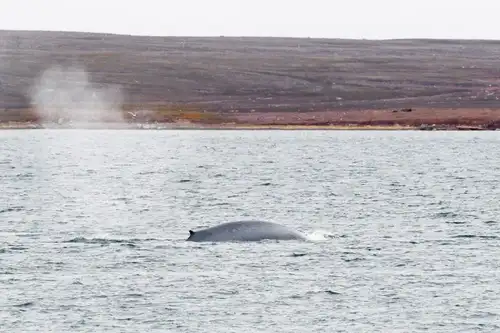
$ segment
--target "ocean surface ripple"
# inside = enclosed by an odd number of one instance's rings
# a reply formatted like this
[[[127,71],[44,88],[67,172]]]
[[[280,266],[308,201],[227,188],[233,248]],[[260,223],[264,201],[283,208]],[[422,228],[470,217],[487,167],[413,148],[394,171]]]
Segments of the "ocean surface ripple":
[[[0,332],[431,332],[500,332],[500,286],[500,157],[495,153],[500,145],[500,132],[269,131],[6,130],[0,132]],[[278,222],[316,236],[309,242],[187,243],[188,230],[248,218]]]

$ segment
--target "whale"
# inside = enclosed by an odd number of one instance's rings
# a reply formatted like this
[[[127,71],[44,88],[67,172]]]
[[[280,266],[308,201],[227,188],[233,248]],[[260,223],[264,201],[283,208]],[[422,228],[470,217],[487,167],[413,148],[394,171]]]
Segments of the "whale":
[[[271,222],[250,220],[251,221],[239,221],[223,223],[219,225],[195,231],[189,230],[189,237],[185,240],[195,242],[247,242],[267,240],[307,240],[306,236],[295,230],[279,224]]]

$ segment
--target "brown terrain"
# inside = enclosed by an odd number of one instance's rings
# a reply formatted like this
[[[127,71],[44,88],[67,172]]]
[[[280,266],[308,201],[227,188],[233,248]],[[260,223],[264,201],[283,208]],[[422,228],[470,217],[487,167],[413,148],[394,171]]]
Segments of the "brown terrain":
[[[93,83],[120,86],[123,93],[123,116],[127,122],[182,122],[218,125],[227,124],[264,126],[268,125],[379,126],[434,128],[495,129],[500,126],[500,41],[442,40],[364,40],[228,37],[152,37],[64,32],[0,31],[0,123],[36,123],[42,121],[31,103],[29,91],[43,71],[55,65],[83,65]]]

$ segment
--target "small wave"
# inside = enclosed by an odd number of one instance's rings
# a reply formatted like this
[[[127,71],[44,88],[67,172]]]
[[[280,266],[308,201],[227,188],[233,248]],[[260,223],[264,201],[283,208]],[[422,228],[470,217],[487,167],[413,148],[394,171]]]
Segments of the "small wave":
[[[111,239],[103,238],[93,238],[77,237],[64,242],[67,243],[78,243],[99,244],[120,243],[129,242],[128,240]]]
[[[221,290],[216,293],[219,295],[235,295],[239,294],[239,291],[237,290]]]
[[[340,258],[345,262],[353,262],[362,261],[366,260],[366,258],[356,257],[352,258]]]
[[[311,232],[305,233],[304,234],[308,240],[313,241],[321,241],[331,239],[335,237],[335,235],[327,231],[320,230],[316,230]]]
[[[152,175],[158,173],[157,171],[141,171],[143,172],[139,172],[138,175]]]
[[[458,214],[454,212],[442,212],[435,214],[435,217],[438,218],[454,218],[458,217]]]
[[[414,197],[430,198],[434,197],[434,195],[430,194],[418,193],[414,195],[416,196]]]
[[[289,256],[294,257],[302,257],[307,255],[307,253],[293,253]]]
[[[117,197],[112,200],[120,201],[129,202],[130,202],[130,199],[126,197]]]
[[[324,289],[326,290],[309,291],[305,294],[310,295],[324,294],[333,295],[342,295],[340,294],[342,293],[338,292],[328,289]]]
[[[454,238],[475,238],[491,240],[496,239],[500,239],[500,237],[499,236],[489,235],[479,235],[466,234],[462,235],[458,235],[451,237]]]
[[[0,215],[1,213],[16,212],[23,211],[25,208],[22,206],[12,206],[14,207],[3,208],[5,209],[0,209]]]
[[[14,251],[23,251],[28,249],[29,248],[22,246],[14,245],[12,246],[11,247],[10,245],[9,250]]]
[[[123,244],[124,246],[135,247],[136,247],[136,242],[152,241],[156,241],[157,239],[150,238],[148,239],[126,239],[104,238],[91,238],[81,237],[77,237],[63,242],[64,243],[73,243],[96,244],[100,244],[104,245],[115,244]]]
[[[230,206],[230,203],[224,202],[218,202],[220,203],[215,203],[210,206]]]
[[[342,295],[340,294],[342,293],[327,289],[326,290],[314,291],[309,291],[302,295],[294,295],[290,296],[290,298],[295,299],[301,299],[308,296],[312,296],[321,294],[325,294],[335,296]]]
[[[33,173],[19,173],[21,174],[17,174],[16,177],[20,179],[31,178],[35,177]]]
[[[24,302],[26,303],[15,304],[14,307],[22,308],[27,307],[33,306],[34,304],[34,302]]]

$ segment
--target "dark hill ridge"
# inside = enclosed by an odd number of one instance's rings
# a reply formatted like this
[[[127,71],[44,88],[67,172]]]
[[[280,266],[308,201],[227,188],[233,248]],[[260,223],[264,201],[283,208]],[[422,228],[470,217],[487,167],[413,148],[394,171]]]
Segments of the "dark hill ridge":
[[[126,103],[134,105],[146,104],[191,103],[202,104],[205,109],[226,111],[236,109],[241,110],[279,111],[414,107],[495,107],[500,105],[500,41],[430,40],[390,40],[386,41],[282,38],[192,37],[151,37],[65,32],[0,31],[0,108],[22,108],[30,106],[27,92],[36,76],[52,65],[84,65],[94,83],[120,84],[126,95]]]

